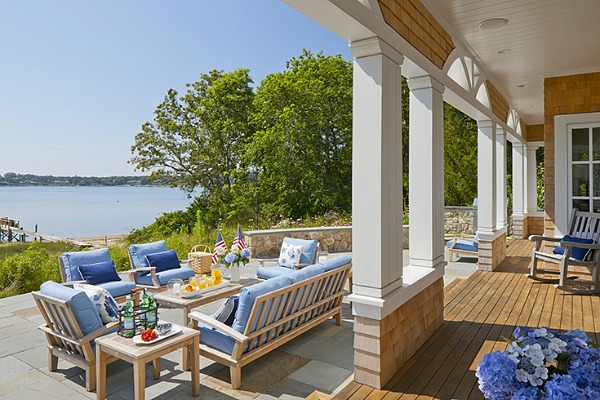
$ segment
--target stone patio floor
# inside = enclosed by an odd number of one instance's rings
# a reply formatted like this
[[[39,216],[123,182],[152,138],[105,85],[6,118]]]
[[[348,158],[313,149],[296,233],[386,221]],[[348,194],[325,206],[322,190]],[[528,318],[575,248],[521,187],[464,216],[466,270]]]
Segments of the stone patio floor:
[[[199,399],[256,399],[263,400],[282,399],[286,400],[303,399],[315,391],[333,395],[353,379],[353,318],[349,304],[345,301],[343,309],[343,321],[341,326],[337,326],[331,321],[327,321],[243,368],[241,390],[231,390],[228,368],[201,357],[201,393]],[[43,321],[30,293],[0,300],[0,400],[51,399],[95,399],[96,393],[85,391],[85,374],[83,370],[63,360],[59,360],[57,372],[48,372],[47,340],[38,327]],[[177,351],[163,357],[161,364],[161,375],[159,380],[153,381],[151,363],[146,370],[146,398],[165,399],[191,399],[190,375],[180,369],[181,352]],[[128,362],[116,361],[107,366],[107,400],[133,399],[133,368]],[[449,264],[446,269],[445,284],[457,278],[465,278],[476,269],[476,259],[461,258],[458,262]],[[158,318],[181,324],[182,318],[180,309],[160,308]],[[258,262],[251,262],[243,269],[242,276],[254,277]],[[197,309],[210,314],[219,307],[220,301]],[[408,260],[408,251],[404,251],[405,266]]]

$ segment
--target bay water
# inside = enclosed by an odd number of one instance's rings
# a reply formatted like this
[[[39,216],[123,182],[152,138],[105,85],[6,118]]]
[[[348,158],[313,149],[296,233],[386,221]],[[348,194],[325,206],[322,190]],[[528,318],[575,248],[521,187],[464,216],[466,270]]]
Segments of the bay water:
[[[148,225],[164,213],[185,209],[192,201],[182,190],[164,187],[142,186],[123,186],[89,187],[78,186],[60,187],[49,187],[35,186],[33,187],[0,187],[0,217],[6,217],[20,221],[21,229],[33,231],[36,225],[39,233],[69,238],[76,238],[126,234],[132,230]]]

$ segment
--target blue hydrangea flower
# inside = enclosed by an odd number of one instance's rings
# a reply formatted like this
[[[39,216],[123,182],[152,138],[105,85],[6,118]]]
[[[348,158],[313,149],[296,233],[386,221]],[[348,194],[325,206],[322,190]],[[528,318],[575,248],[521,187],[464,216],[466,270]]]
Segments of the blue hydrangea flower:
[[[487,400],[510,400],[514,392],[522,386],[516,379],[516,364],[503,352],[498,351],[484,355],[477,368],[476,375],[479,379],[479,388]]]
[[[250,250],[246,248],[244,248],[241,252],[241,254],[240,254],[242,258],[249,258],[250,256]]]
[[[225,262],[229,264],[230,264],[236,261],[237,260],[237,256],[236,254],[231,252],[232,253],[228,253],[225,257]]]

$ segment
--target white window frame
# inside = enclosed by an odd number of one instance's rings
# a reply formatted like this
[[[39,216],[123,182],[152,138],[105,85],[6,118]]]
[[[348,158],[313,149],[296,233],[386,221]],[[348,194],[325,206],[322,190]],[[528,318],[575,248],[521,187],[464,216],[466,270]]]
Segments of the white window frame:
[[[593,145],[593,141],[592,128],[600,128],[600,123],[587,123],[585,124],[569,124],[567,128],[568,132],[568,190],[569,214],[572,210],[574,197],[578,197],[583,200],[587,200],[590,202],[587,210],[580,210],[587,212],[593,210],[593,204],[594,200],[600,200],[600,196],[594,196],[593,168],[593,164],[600,165],[600,160],[593,160],[593,151],[589,151],[588,161],[573,161],[572,156],[572,132],[576,129],[588,129],[588,148],[591,149]],[[573,170],[572,166],[575,165],[584,165],[588,167],[589,191],[588,196],[573,196]]]
[[[589,125],[596,126],[600,125],[600,112],[590,113],[555,115],[554,120],[555,169],[555,211],[554,220],[556,228],[555,233],[556,236],[564,236],[567,232],[569,219],[572,209],[572,185],[570,177],[570,161],[571,157],[570,130],[571,127]]]

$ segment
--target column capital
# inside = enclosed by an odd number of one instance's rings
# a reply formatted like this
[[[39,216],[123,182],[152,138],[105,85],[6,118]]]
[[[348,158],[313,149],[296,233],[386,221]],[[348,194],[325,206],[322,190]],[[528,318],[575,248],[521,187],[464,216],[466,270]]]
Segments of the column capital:
[[[378,55],[384,55],[401,66],[404,60],[404,56],[379,37],[373,37],[371,38],[351,42],[350,45],[351,54],[355,59]]]
[[[444,85],[439,82],[429,75],[424,76],[414,77],[408,79],[408,86],[411,91],[422,89],[426,89],[431,88],[443,94],[445,89]]]
[[[496,125],[495,124],[492,120],[478,120],[477,122],[478,128],[482,129],[483,128],[492,128]]]

